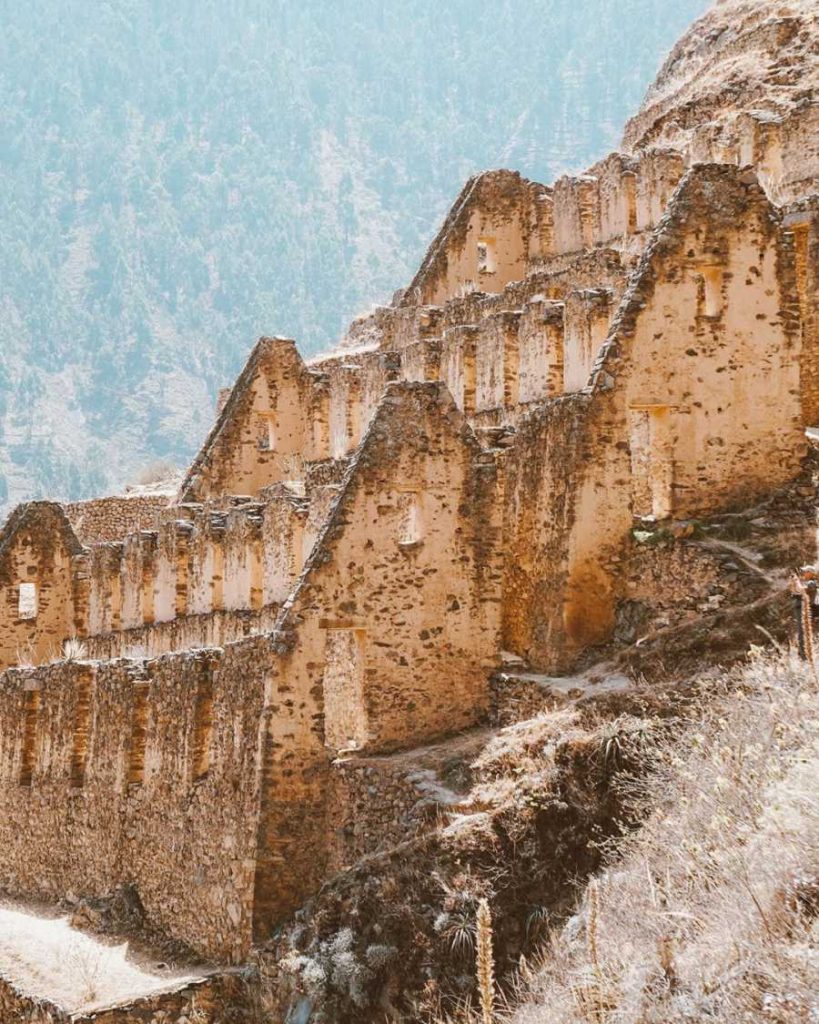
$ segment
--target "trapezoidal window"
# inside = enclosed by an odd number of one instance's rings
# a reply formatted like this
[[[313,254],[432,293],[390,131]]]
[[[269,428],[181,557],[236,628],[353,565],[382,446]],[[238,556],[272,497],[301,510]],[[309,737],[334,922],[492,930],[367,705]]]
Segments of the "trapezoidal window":
[[[722,267],[717,266],[706,266],[699,269],[703,280],[703,312],[706,317],[717,317],[721,314],[723,306],[723,282],[724,276]]]
[[[347,390],[347,428],[348,448],[356,446],[360,442],[362,435],[363,412],[362,405],[362,396],[358,384],[351,383]]]
[[[225,568],[224,545],[224,533],[220,532],[216,539],[209,542],[208,551],[208,564],[209,574],[211,609],[215,611],[224,609],[224,582]]]
[[[136,683],[132,689],[131,722],[128,750],[127,775],[127,785],[132,786],[143,785],[144,779],[149,717],[149,688],[148,683]]]
[[[563,319],[551,324],[547,329],[548,344],[547,353],[547,374],[546,383],[548,396],[563,394],[565,389],[564,371],[565,359],[564,351],[565,327]]]
[[[76,680],[75,699],[74,725],[70,771],[72,787],[79,788],[84,787],[88,757],[91,719],[91,675],[84,675]]]
[[[634,406],[629,411],[629,440],[631,456],[633,515],[642,517],[668,518],[672,512],[673,466],[671,439],[671,411],[669,407],[659,406]]]
[[[324,694],[326,743],[330,748],[338,750],[353,750],[365,746],[368,738],[367,714],[365,704],[365,631],[355,628],[327,628],[325,636],[325,663],[323,684]]]
[[[479,238],[477,244],[477,268],[479,273],[486,274],[494,273],[496,269],[495,244],[495,239],[485,238]]]
[[[28,690],[25,694],[23,729],[23,741],[21,755],[19,782],[21,786],[30,787],[32,783],[33,771],[35,763],[40,703],[41,696],[39,690]]]
[[[258,447],[263,450],[275,451],[277,446],[277,418],[275,413],[259,414]]]
[[[401,521],[399,541],[399,547],[408,548],[418,545],[423,539],[424,530],[423,525],[422,498],[419,492],[404,492],[398,495],[398,504],[401,515]]]
[[[462,384],[460,391],[462,398],[460,407],[465,416],[474,415],[476,406],[477,380],[477,372],[476,349],[474,338],[470,337],[463,337],[461,344],[461,358],[460,368]]]
[[[194,783],[207,777],[210,767],[213,724],[213,690],[212,679],[209,677],[200,681],[198,685],[194,712],[192,761],[192,775]]]
[[[22,620],[27,620],[36,619],[38,612],[38,606],[37,587],[35,583],[29,582],[19,584],[18,591],[18,618]]]

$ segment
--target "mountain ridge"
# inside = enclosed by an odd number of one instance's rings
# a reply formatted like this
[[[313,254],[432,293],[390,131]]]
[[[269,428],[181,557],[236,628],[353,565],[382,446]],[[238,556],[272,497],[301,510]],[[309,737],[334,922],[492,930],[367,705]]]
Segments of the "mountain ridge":
[[[598,0],[592,19],[553,1],[518,10],[511,2],[489,7],[455,3],[442,11],[421,0],[394,12],[371,5],[341,4],[326,12],[243,1],[228,20],[215,3],[176,5],[171,13],[155,0],[61,5],[41,0],[10,17],[2,48],[0,143],[2,160],[0,374],[0,513],[18,501],[46,494],[72,500],[119,488],[157,459],[185,463],[210,425],[217,388],[234,379],[254,338],[263,333],[291,334],[307,356],[334,343],[352,317],[406,285],[453,197],[471,172],[505,163],[543,181],[582,165],[614,144],[623,118],[635,108],[664,51],[704,2],[688,0],[671,17],[658,0],[633,0],[627,11],[610,0]]]

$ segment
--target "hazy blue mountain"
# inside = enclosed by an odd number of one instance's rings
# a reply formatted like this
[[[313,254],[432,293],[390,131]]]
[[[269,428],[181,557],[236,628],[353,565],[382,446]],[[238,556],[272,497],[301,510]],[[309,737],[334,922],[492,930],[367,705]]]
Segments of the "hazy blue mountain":
[[[0,505],[33,496],[77,497],[118,487],[153,459],[187,460],[210,424],[216,387],[232,381],[254,339],[263,332],[292,335],[307,354],[330,346],[350,319],[406,283],[463,179],[477,169],[507,165],[543,182],[582,167],[612,148],[666,52],[706,0],[274,0],[0,0],[0,501]]]

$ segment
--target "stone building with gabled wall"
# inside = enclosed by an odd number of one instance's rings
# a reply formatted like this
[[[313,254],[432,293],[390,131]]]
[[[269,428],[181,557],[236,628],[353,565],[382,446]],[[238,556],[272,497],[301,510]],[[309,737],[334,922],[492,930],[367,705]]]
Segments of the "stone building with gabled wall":
[[[547,188],[509,171],[489,171],[468,181],[410,284],[388,304],[355,321],[335,353],[306,362],[289,338],[260,339],[175,495],[61,505],[38,501],[16,509],[0,534],[0,884],[8,892],[56,900],[67,890],[92,898],[132,885],[154,926],[208,957],[239,962],[353,854],[335,830],[335,759],[402,750],[482,723],[490,703],[489,676],[510,655],[535,672],[566,673],[613,637],[619,610],[637,593],[625,564],[635,528],[716,513],[764,496],[798,477],[805,452],[805,429],[819,425],[819,152],[813,142],[814,106],[779,99],[774,120],[754,109],[722,111],[720,98],[680,82],[678,53],[628,131],[623,150]],[[779,26],[751,27],[749,46],[791,45],[793,25],[786,17]],[[674,118],[669,83],[689,99],[684,122]]]
[[[0,664],[5,667],[23,662],[38,663],[59,655],[64,639],[85,633],[88,584],[85,553],[62,506],[51,502],[31,502],[20,506],[9,516],[0,539],[0,586],[2,590],[2,609],[0,613]]]
[[[340,749],[378,753],[475,725],[488,707],[488,678],[499,650],[501,566],[499,552],[502,474],[496,452],[482,446],[442,383],[396,382],[388,386],[362,441],[343,465],[317,466],[302,499],[273,484],[259,500],[233,500],[217,510],[188,503],[167,506],[156,527],[83,550],[59,506],[47,506],[91,579],[86,624],[68,631],[85,635],[83,655],[41,666],[11,668],[0,677],[0,845],[4,851],[0,887],[20,894],[58,899],[62,890],[97,895],[133,885],[151,921],[176,939],[210,956],[236,961],[319,884],[330,852],[325,828],[329,765]],[[42,541],[54,541],[57,533],[41,513]],[[10,535],[27,552],[32,542],[19,526]],[[77,609],[65,591],[60,608]],[[49,638],[61,635],[48,618]],[[185,883],[193,864],[196,886]]]

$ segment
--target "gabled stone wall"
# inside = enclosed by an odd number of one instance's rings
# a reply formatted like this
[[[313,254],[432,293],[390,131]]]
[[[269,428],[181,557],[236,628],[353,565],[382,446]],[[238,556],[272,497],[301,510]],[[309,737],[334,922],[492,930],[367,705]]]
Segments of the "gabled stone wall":
[[[224,406],[211,433],[189,471],[180,492],[183,501],[202,501],[228,494],[257,495],[260,489],[280,481],[302,478],[304,461],[327,457],[327,395],[314,381],[291,340],[282,338],[261,338]]]
[[[566,670],[586,647],[607,641],[613,627],[615,603],[622,588],[622,547],[636,516],[685,518],[748,501],[796,477],[805,448],[800,380],[801,349],[793,240],[753,176],[730,166],[695,167],[684,179],[621,304],[592,373],[592,387],[544,406],[522,421],[508,456],[504,540],[506,556],[503,645],[547,671]]]
[[[441,384],[392,384],[350,468],[295,591],[282,608],[274,633],[277,657],[268,682],[264,750],[262,811],[256,898],[258,938],[266,935],[281,915],[293,909],[320,879],[329,854],[325,820],[329,761],[341,747],[371,752],[409,745],[475,724],[488,706],[488,672],[498,657],[500,579],[499,542],[500,476],[495,455],[482,450]]]
[[[48,502],[33,502],[19,507],[10,517],[0,538],[0,670],[11,665],[34,663],[60,656],[65,638],[84,633],[87,618],[88,582],[83,551],[60,505]]]
[[[478,175],[467,183],[426,255],[418,272],[406,290],[402,300],[403,305],[439,304],[465,290],[498,292],[509,282],[523,278],[529,261],[552,251],[552,219],[550,190],[544,186],[528,181],[515,172],[499,170]]]

